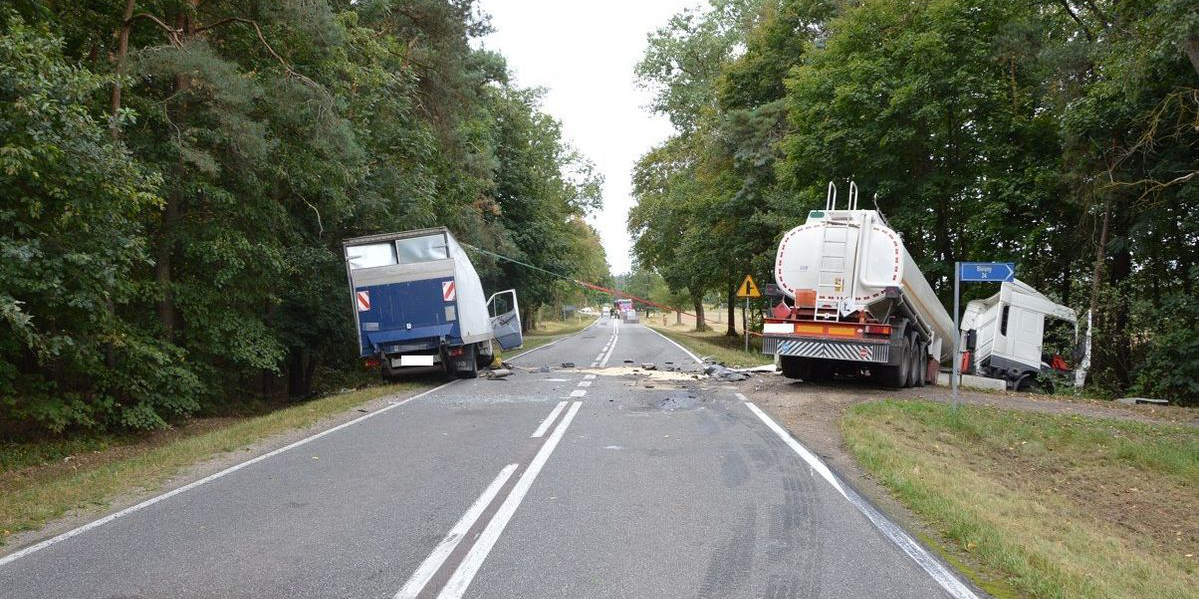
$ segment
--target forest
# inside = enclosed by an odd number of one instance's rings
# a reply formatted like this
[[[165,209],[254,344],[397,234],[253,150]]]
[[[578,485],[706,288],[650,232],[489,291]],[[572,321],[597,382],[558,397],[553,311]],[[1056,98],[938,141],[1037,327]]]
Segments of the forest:
[[[559,123],[540,109],[541,90],[516,87],[502,56],[475,43],[490,27],[473,0],[98,0],[87,2],[16,0],[0,5],[0,423],[6,431],[146,430],[165,427],[194,413],[257,399],[305,398],[339,373],[359,368],[341,239],[446,224],[461,241],[572,277],[601,281],[609,272],[597,234],[583,219],[599,204],[602,181],[590,162],[563,139]],[[487,287],[518,287],[527,327],[542,304],[579,292],[543,276],[480,254],[472,257]]]
[[[1026,2],[981,0],[715,0],[679,14],[651,35],[635,75],[653,96],[651,109],[670,118],[675,134],[640,158],[633,177],[637,203],[627,219],[641,280],[660,276],[665,292],[689,303],[701,318],[705,295],[729,304],[728,333],[733,334],[732,295],[746,272],[768,283],[778,239],[824,203],[827,182],[856,180],[866,206],[875,205],[885,214],[947,307],[951,305],[954,261],[1008,261],[1018,263],[1018,277],[1081,314],[1093,313],[1094,357],[1087,385],[1091,394],[1110,397],[1137,394],[1199,404],[1199,159],[1199,7],[1191,0],[1034,0]],[[966,287],[962,301],[995,293],[991,286]]]

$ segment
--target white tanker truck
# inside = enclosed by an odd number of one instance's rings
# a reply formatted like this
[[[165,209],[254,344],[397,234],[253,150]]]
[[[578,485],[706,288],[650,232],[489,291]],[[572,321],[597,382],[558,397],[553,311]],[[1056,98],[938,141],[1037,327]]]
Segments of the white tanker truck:
[[[891,387],[919,386],[935,381],[940,362],[949,362],[954,332],[953,321],[903,245],[900,237],[877,210],[857,210],[857,186],[851,182],[847,210],[836,209],[836,187],[830,182],[824,210],[811,210],[806,223],[787,232],[779,242],[774,275],[778,292],[790,300],[776,304],[763,323],[763,353],[777,355],[785,377],[820,381],[838,370],[870,373],[871,377]]]

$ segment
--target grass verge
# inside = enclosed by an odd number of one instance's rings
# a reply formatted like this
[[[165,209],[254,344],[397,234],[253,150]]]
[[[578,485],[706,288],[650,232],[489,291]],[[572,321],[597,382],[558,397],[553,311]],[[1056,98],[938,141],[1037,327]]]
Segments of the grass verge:
[[[207,419],[194,422],[172,433],[141,439],[118,437],[44,444],[40,447],[4,446],[5,466],[0,475],[0,546],[14,532],[35,529],[73,510],[105,506],[116,497],[133,490],[152,490],[188,466],[247,446],[268,436],[313,425],[323,418],[346,411],[374,399],[398,393],[414,391],[430,386],[428,382],[413,381],[393,385],[379,386],[333,395],[252,417]],[[30,465],[31,460],[44,459],[55,456],[54,463]],[[81,451],[65,458],[57,458],[63,451]]]
[[[972,573],[985,589],[1000,597],[1113,599],[1131,597],[1194,598],[1199,580],[1199,427],[1146,424],[968,406],[955,411],[942,403],[890,400],[856,405],[847,412],[840,424],[849,449],[861,464],[949,543],[946,553],[967,554],[983,571]]]
[[[669,337],[699,356],[733,367],[750,367],[770,363],[773,358],[755,351],[754,340],[751,340],[751,351],[745,352],[743,337],[729,337],[721,330],[694,331],[685,325],[681,326],[652,324],[646,320],[645,324]]]

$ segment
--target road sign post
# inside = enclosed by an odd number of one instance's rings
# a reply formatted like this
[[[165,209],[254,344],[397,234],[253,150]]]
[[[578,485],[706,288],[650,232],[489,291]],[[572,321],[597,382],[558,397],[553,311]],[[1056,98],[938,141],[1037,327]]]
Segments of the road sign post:
[[[747,274],[737,292],[737,296],[745,299],[745,305],[743,311],[743,329],[745,348],[745,352],[749,351],[748,311],[749,309],[749,298],[754,298],[761,297],[761,294],[751,275]]]
[[[959,405],[958,392],[961,371],[961,350],[960,313],[959,305],[960,299],[960,282],[1009,282],[1015,280],[1016,263],[955,262],[954,285],[954,326],[951,379],[952,397],[952,405],[955,412]]]

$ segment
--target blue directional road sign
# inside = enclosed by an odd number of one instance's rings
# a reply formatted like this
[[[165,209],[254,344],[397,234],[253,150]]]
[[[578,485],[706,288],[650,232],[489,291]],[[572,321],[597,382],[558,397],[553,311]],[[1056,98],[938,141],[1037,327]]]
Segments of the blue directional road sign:
[[[960,280],[964,281],[987,282],[1009,282],[1015,280],[1015,263],[993,263],[965,262],[960,264]]]

